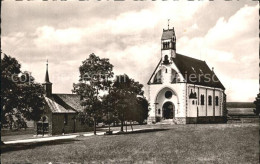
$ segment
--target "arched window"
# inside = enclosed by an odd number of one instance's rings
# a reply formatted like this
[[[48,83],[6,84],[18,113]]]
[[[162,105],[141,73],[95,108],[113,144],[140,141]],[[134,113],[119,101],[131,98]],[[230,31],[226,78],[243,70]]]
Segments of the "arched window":
[[[219,99],[217,95],[216,97],[216,106],[220,105],[219,104]]]
[[[204,105],[204,95],[201,95],[201,105]]]
[[[160,84],[161,82],[161,76],[162,78],[161,74],[161,70],[159,70],[156,74],[154,78],[154,79],[153,83]]]
[[[193,106],[195,103],[193,99],[192,104]]]
[[[158,114],[162,113],[161,112],[160,108],[159,110],[158,108]]]
[[[167,69],[165,69],[165,73],[167,73]]]
[[[164,58],[164,64],[169,64],[169,62],[168,55],[165,55]]]
[[[212,105],[212,96],[208,96],[208,105]]]

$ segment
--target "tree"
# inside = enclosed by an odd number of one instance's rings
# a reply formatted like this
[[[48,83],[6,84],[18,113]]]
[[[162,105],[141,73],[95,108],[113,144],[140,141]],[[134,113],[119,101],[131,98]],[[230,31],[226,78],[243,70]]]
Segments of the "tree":
[[[144,93],[142,89],[143,85],[138,82],[136,82],[132,79],[131,79],[130,79],[126,74],[117,76],[115,81],[111,90],[110,96],[113,97],[113,101],[110,102],[112,102],[115,109],[115,116],[120,120],[121,124],[121,131],[123,131],[123,127],[124,121],[129,120],[133,120],[133,114],[136,109],[135,109],[137,102],[137,97],[139,96],[143,96],[143,92]]]
[[[254,112],[258,117],[260,113],[260,92],[258,95],[257,93],[256,101],[255,99],[254,103],[256,107],[256,109],[254,109]]]
[[[80,76],[79,83],[75,84],[73,84],[73,92],[78,94],[81,98],[81,104],[84,108],[85,113],[81,113],[81,118],[83,114],[86,118],[90,117],[93,119],[94,123],[94,134],[96,134],[96,125],[98,117],[99,117],[103,114],[102,110],[102,106],[100,94],[101,91],[107,91],[110,85],[109,79],[113,77],[113,65],[109,63],[109,59],[105,58],[100,58],[94,54],[92,54],[94,53],[90,54],[88,58],[82,62],[82,64],[79,68]]]
[[[134,121],[136,121],[140,124],[143,124],[144,120],[147,119],[149,110],[149,104],[146,98],[144,97],[137,97],[137,100],[136,109],[134,113]]]
[[[43,95],[44,91],[43,87],[39,84],[35,82],[34,78],[31,76],[29,72],[21,72],[21,66],[18,61],[10,56],[4,55],[1,64],[1,107],[2,111],[1,116],[1,127],[4,124],[8,124],[11,129],[14,122],[14,117],[18,118],[16,122],[18,124],[24,124],[23,118],[36,121],[40,119],[40,117],[43,112],[44,100]]]

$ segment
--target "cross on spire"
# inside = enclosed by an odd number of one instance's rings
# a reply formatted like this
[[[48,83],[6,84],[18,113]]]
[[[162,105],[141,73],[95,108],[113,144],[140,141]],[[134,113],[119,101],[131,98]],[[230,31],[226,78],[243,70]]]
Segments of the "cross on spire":
[[[168,19],[168,31],[169,29],[169,25],[170,19]]]

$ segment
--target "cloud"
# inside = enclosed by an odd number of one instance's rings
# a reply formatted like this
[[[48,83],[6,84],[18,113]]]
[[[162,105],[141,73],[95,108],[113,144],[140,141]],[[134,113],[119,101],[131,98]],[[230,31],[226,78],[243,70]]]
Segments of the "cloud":
[[[47,46],[55,44],[56,45],[60,45],[58,44],[64,45],[62,44],[66,45],[75,43],[79,43],[82,35],[82,31],[81,30],[76,28],[58,29],[57,30],[52,27],[47,26],[43,26],[36,29],[35,35],[37,35],[37,37],[35,40],[35,45],[39,45],[40,46],[44,45]]]
[[[238,7],[228,6],[216,15],[216,11],[211,3],[202,1],[196,2],[172,1],[174,2],[142,2],[142,5],[137,5],[136,2],[125,2],[124,5],[112,4],[107,2],[101,3],[96,3],[92,2],[86,3],[61,3],[59,9],[52,3],[37,3],[33,4],[21,3],[15,6],[4,2],[3,27],[3,34],[1,39],[4,52],[16,57],[24,66],[23,68],[32,72],[38,82],[42,82],[44,78],[45,66],[45,62],[48,57],[50,69],[49,70],[54,92],[70,93],[72,87],[72,83],[77,81],[79,73],[78,68],[83,60],[87,58],[89,54],[94,53],[99,56],[109,58],[114,67],[115,73],[120,74],[125,73],[144,84],[147,83],[161,56],[160,48],[160,39],[162,32],[162,28],[167,28],[167,19],[170,19],[170,27],[174,26],[176,31],[177,39],[177,52],[181,53],[185,55],[206,60],[210,67],[215,67],[215,71],[224,84],[227,89],[228,96],[228,100],[234,100],[239,101],[237,94],[240,87],[229,83],[232,79],[242,80],[236,84],[241,84],[242,81],[250,85],[248,94],[244,94],[243,100],[252,99],[254,90],[257,86],[252,83],[258,78],[258,64],[255,60],[258,50],[258,10],[257,6],[245,6],[237,11]],[[8,15],[8,10],[14,11]],[[206,14],[215,11],[209,16]],[[227,11],[231,17],[227,17]]]
[[[254,59],[258,58],[258,5],[254,6],[245,6],[239,10],[227,20],[222,17],[218,19],[215,25],[204,36],[191,38],[184,36],[177,40],[177,46],[178,52],[185,54],[192,57],[199,58],[206,61],[210,67],[215,67],[215,71],[220,79],[226,79],[223,81],[228,93],[228,100],[236,101],[245,100],[243,101],[253,100],[258,91],[258,83],[254,83],[258,80],[258,61]],[[238,98],[239,93],[243,93],[248,96]],[[242,91],[240,86],[244,86]]]

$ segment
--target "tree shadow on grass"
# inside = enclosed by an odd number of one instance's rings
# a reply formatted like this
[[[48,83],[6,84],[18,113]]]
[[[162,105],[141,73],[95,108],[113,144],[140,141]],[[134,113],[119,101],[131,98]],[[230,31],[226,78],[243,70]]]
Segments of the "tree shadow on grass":
[[[115,135],[130,134],[144,133],[148,133],[162,131],[166,131],[170,129],[142,129],[144,130],[133,131],[129,130],[126,132],[119,132],[115,134],[112,135]]]
[[[47,141],[40,142],[24,143],[8,144],[1,145],[1,152],[2,154],[7,152],[23,150],[29,149],[33,149],[37,147],[42,146],[55,145],[68,144],[72,142],[78,141],[80,140],[72,139],[63,139],[59,140]]]

